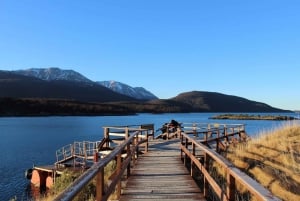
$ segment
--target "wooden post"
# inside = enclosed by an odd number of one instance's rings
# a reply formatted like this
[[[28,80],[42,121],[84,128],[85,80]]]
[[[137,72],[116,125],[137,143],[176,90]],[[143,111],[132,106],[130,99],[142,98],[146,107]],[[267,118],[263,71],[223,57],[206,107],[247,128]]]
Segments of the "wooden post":
[[[109,128],[106,128],[105,126],[104,131],[104,135],[106,139],[109,139]],[[111,146],[109,144],[109,140],[107,140],[106,143],[106,147],[107,147]]]
[[[194,163],[192,159],[191,160],[191,167],[190,172],[191,170],[191,175],[193,178],[193,167]],[[195,156],[195,145],[192,141],[192,155]]]
[[[197,130],[196,126],[198,125],[194,124],[192,125],[193,129],[193,135],[196,137],[198,137]]]
[[[179,150],[181,151],[180,154],[181,160],[183,160],[183,153],[182,149]],[[181,147],[183,144],[183,135],[181,135]]]
[[[235,201],[235,178],[231,175],[228,173],[227,174],[227,187],[226,192],[228,199],[228,201]]]
[[[146,138],[145,149],[145,153],[149,152],[148,151],[148,145],[149,147],[148,140],[149,136],[148,133],[148,129],[146,132]]]
[[[94,158],[94,163],[97,163],[98,162],[98,158],[99,158],[98,152],[96,152],[95,151],[94,156],[93,160]]]
[[[205,176],[204,177],[204,187],[203,194],[204,192],[204,197],[208,197],[209,193],[209,183]],[[207,153],[205,153],[204,162],[204,168],[208,171],[209,171],[209,167],[210,157]]]
[[[181,125],[180,123],[177,129],[177,133],[178,131],[179,132],[179,136],[178,133],[176,134],[178,135],[177,138],[181,137]]]
[[[127,167],[127,178],[130,176],[131,172],[130,173],[131,169],[131,164],[130,161]],[[127,153],[127,158],[129,156],[131,151],[130,148],[130,143],[128,143],[127,146],[127,151],[126,149]]]
[[[204,133],[204,144],[208,145],[206,144],[208,144],[207,139],[208,141],[208,131],[207,131],[205,132]]]
[[[212,133],[210,124],[208,124],[207,136],[207,140],[209,136],[210,139],[212,137]]]
[[[135,164],[138,157],[139,148],[138,143],[138,134],[137,134],[134,139],[133,141],[134,147],[134,151],[133,158],[134,156],[133,160],[134,164]]]
[[[224,135],[227,142],[228,144],[230,142],[229,138],[227,134],[229,134],[227,132],[227,128],[225,124],[224,127]]]
[[[216,151],[219,152],[220,152],[219,143],[220,142],[219,137],[220,137],[219,134],[219,127],[217,130],[217,139],[216,144],[217,142],[216,147]]]
[[[132,162],[134,166],[136,162],[136,155],[135,157],[136,151],[136,141],[134,137],[132,143],[133,148],[132,152],[133,151],[131,158],[132,156]]]
[[[102,168],[98,173],[96,177],[96,201],[101,201],[104,193],[104,168]]]
[[[87,142],[83,142],[83,147],[84,161],[84,165],[85,163],[84,167],[86,165],[87,155],[87,149],[86,145],[87,147]]]
[[[128,126],[126,126],[125,131],[125,140],[127,140],[129,136],[129,130]]]
[[[121,171],[122,164],[120,163],[122,163],[121,158],[121,153],[117,155],[117,168],[116,166],[117,170],[117,175],[119,175]],[[117,184],[117,188],[116,190],[117,194],[117,198],[119,199],[121,194],[121,180],[120,178]]]
[[[184,160],[184,164],[186,167],[187,163],[186,165],[187,161],[187,154],[185,154]],[[187,150],[188,148],[188,138],[186,138],[185,141],[185,146]]]
[[[167,126],[167,141],[169,138],[169,123]]]

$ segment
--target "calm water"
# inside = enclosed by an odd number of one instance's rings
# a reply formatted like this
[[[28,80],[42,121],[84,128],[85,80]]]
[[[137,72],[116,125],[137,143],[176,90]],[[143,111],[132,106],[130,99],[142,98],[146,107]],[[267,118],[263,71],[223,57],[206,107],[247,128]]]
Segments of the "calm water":
[[[17,200],[30,200],[30,184],[29,180],[25,179],[24,174],[25,170],[35,165],[53,164],[55,161],[55,150],[74,141],[84,141],[82,140],[92,141],[101,140],[103,135],[103,126],[128,125],[136,124],[155,123],[155,129],[160,128],[162,124],[174,119],[180,122],[200,122],[207,123],[211,122],[220,123],[237,123],[246,124],[246,130],[248,134],[253,135],[257,134],[261,131],[273,129],[283,124],[283,122],[277,121],[261,121],[211,120],[207,118],[217,114],[213,113],[190,113],[186,114],[142,114],[134,116],[118,116],[84,117],[37,117],[15,118],[0,118],[0,146],[1,150],[0,159],[0,201],[6,201],[17,195]],[[281,114],[286,115],[294,116],[297,114]]]

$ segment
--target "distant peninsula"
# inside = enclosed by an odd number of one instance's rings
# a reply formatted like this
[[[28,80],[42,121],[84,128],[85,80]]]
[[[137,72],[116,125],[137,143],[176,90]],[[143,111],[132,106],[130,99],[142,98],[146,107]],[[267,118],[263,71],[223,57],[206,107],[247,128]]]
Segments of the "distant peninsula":
[[[290,116],[280,115],[263,115],[245,114],[220,114],[209,118],[212,119],[220,119],[225,120],[223,119],[236,120],[276,120],[280,121],[287,120],[299,120],[299,118],[294,117]]]

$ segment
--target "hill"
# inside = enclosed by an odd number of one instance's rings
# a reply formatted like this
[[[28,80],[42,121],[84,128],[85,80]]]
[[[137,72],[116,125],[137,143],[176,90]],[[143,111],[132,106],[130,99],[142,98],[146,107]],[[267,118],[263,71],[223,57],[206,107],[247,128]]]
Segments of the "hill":
[[[254,101],[246,99],[241,97],[214,92],[196,91],[182,93],[175,97],[171,99],[171,100],[185,104],[187,108],[189,108],[194,111],[201,112],[288,112],[288,111],[272,107],[264,103]]]

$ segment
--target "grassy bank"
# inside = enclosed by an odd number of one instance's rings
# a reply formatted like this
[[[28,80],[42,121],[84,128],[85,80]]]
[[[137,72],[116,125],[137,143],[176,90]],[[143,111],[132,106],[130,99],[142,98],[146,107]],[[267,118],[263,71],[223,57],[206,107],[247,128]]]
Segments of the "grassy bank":
[[[240,144],[234,147],[230,147],[226,157],[238,167],[271,191],[274,194],[283,200],[290,201],[300,200],[300,124],[295,122],[283,125],[283,126],[272,131],[265,131],[245,144]]]

